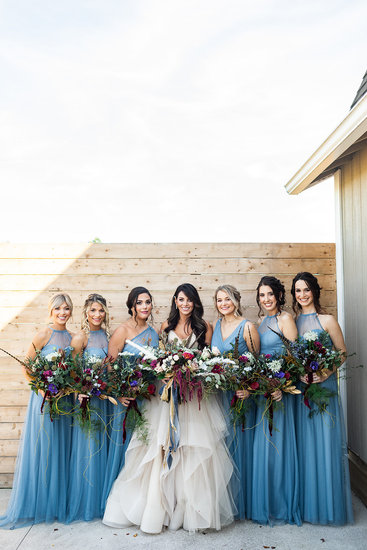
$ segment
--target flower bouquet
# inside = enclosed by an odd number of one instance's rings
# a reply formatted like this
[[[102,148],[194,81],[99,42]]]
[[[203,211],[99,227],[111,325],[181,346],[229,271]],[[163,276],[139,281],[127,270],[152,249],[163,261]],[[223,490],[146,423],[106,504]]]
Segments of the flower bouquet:
[[[289,367],[299,376],[307,376],[307,382],[304,386],[303,395],[304,404],[310,409],[309,417],[317,413],[325,413],[330,400],[336,393],[318,383],[313,383],[315,373],[322,378],[332,370],[341,366],[345,359],[345,354],[330,347],[330,337],[326,331],[319,332],[313,331],[308,331],[294,342],[287,341],[285,344],[288,351],[288,355],[285,359]],[[315,404],[315,408],[311,408],[310,401]]]
[[[65,350],[60,349],[57,351],[55,347],[55,351],[51,352],[45,356],[41,355],[41,351],[37,351],[34,359],[27,358],[23,363],[26,373],[30,380],[29,384],[31,388],[37,395],[39,391],[43,392],[43,400],[41,406],[41,414],[46,404],[51,421],[60,414],[67,414],[70,412],[61,408],[59,402],[60,398],[72,393],[70,386],[72,380],[71,375],[72,362],[70,356],[65,354]]]
[[[149,399],[155,395],[156,389],[155,385],[152,381],[150,374],[150,369],[144,368],[144,363],[140,364],[137,356],[128,352],[123,352],[118,354],[117,360],[111,366],[108,376],[112,396],[117,399],[125,397],[130,399],[129,404],[126,409],[123,422],[123,444],[126,441],[127,427],[138,430],[144,440],[146,436],[146,420],[138,407],[137,398],[144,398]]]
[[[101,425],[105,425],[105,422],[95,407],[91,407],[91,398],[95,397],[103,400],[107,399],[116,405],[116,401],[111,395],[111,390],[106,372],[110,359],[106,357],[103,359],[97,356],[84,356],[77,355],[73,360],[73,367],[70,373],[72,380],[71,387],[72,391],[82,396],[79,407],[75,406],[73,410],[73,415],[77,420],[81,428],[89,434],[96,429],[100,429]],[[92,414],[98,418],[92,422]]]

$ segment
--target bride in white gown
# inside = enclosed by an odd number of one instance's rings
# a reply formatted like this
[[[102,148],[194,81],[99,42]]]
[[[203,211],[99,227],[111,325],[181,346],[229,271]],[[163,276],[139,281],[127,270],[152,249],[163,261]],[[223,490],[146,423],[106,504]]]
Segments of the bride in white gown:
[[[164,526],[174,531],[182,527],[189,531],[211,528],[218,530],[232,522],[235,510],[230,488],[230,480],[233,474],[233,465],[224,441],[226,434],[226,420],[215,395],[201,402],[200,411],[196,397],[190,402],[179,406],[180,439],[178,448],[172,455],[172,465],[168,467],[165,456],[169,443],[169,405],[157,397],[146,403],[145,414],[149,422],[148,442],[144,443],[134,434],[126,453],[125,465],[116,480],[109,495],[103,520],[106,525],[122,528],[137,524],[143,532],[159,534]],[[168,340],[186,341],[188,345],[202,347],[211,341],[211,326],[202,319],[203,309],[196,288],[189,284],[179,285],[173,298],[171,314],[162,327],[168,334]]]

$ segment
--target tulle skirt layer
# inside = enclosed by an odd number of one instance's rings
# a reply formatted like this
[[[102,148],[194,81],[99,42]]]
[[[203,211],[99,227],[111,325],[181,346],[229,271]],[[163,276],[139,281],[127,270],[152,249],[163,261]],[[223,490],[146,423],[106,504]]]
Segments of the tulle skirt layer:
[[[108,413],[109,413],[108,401],[92,397],[90,401],[91,415],[91,421],[96,426],[90,435],[86,434],[78,424],[74,421],[72,429],[72,447],[70,463],[67,522],[78,520],[89,521],[95,518],[102,518],[106,501],[102,498],[105,479],[109,440],[107,436]]]
[[[112,488],[107,504],[103,522],[114,527],[126,527],[132,524],[139,525],[144,532],[159,533],[165,525],[174,530],[182,527],[190,531],[207,528],[219,529],[232,522],[235,510],[230,488],[230,482],[233,472],[233,466],[223,439],[226,433],[226,423],[221,409],[215,397],[202,401],[200,411],[196,400],[179,406],[180,440],[179,447],[172,455],[173,459],[171,469],[167,466],[166,451],[168,447],[169,413],[169,405],[156,398],[146,404],[146,414],[149,421],[149,439],[147,443],[141,442],[134,433],[126,454],[125,466]]]
[[[71,416],[66,414],[56,417],[51,423],[46,404],[44,415],[40,411],[43,397],[32,392],[30,398],[18,454],[12,492],[6,515],[0,518],[0,526],[9,528],[20,527],[31,524],[56,521],[65,522],[67,515],[67,495],[71,446]],[[66,397],[59,400],[59,408],[66,413],[72,408],[72,397]]]
[[[301,525],[301,518],[299,506],[299,479],[297,449],[294,418],[295,402],[296,397],[291,395],[284,395],[281,404],[274,405],[273,427],[271,436],[268,421],[264,415],[266,400],[262,397],[256,412],[256,425],[254,429],[253,452],[252,490],[252,507],[250,519],[260,523],[272,525],[285,523]]]
[[[337,394],[338,390],[336,376],[334,374],[321,384],[335,393],[335,397],[331,398],[328,408],[324,414],[316,414],[309,419],[309,409],[304,404],[302,399],[298,399],[296,405],[296,426],[300,481],[300,507],[302,519],[311,523],[341,525],[353,522],[347,448],[344,429],[344,424],[341,405]],[[311,408],[315,406],[310,402]],[[306,387],[302,384],[302,389]]]

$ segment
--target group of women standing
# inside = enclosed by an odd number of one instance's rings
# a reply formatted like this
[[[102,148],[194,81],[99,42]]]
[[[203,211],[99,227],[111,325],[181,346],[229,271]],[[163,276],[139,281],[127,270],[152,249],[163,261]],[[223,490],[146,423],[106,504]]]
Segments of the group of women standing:
[[[169,423],[169,407],[157,396],[143,403],[148,424],[148,441],[143,443],[134,432],[122,443],[121,425],[128,399],[122,395],[117,405],[93,398],[100,417],[109,418],[108,429],[93,437],[88,437],[64,415],[51,423],[48,416],[39,413],[43,397],[32,392],[17,461],[13,490],[6,515],[0,519],[0,526],[13,527],[44,521],[68,522],[101,518],[105,524],[114,527],[138,526],[147,533],[159,533],[165,526],[173,530],[219,529],[237,519],[248,519],[270,525],[285,523],[301,525],[303,521],[322,524],[342,525],[353,521],[346,445],[335,370],[322,377],[314,376],[313,383],[323,384],[334,392],[326,415],[314,415],[311,419],[301,398],[276,391],[271,396],[285,405],[274,412],[274,424],[277,430],[270,434],[261,406],[255,404],[247,390],[237,392],[237,398],[246,400],[248,410],[244,429],[234,427],[230,420],[231,392],[223,392],[202,401],[200,411],[196,400],[179,406],[180,440],[177,450],[172,453],[172,467],[167,466],[167,431]],[[296,320],[284,310],[285,288],[275,277],[263,277],[258,284],[256,297],[261,323],[257,326],[243,317],[239,292],[231,285],[218,286],[214,298],[219,319],[212,325],[203,318],[203,307],[197,290],[189,283],[181,285],[175,290],[168,319],[161,327],[169,341],[183,341],[190,347],[216,346],[222,354],[231,351],[236,341],[240,354],[251,350],[271,355],[285,350],[278,331],[291,341],[310,330],[329,333],[330,347],[346,352],[340,326],[332,316],[321,313],[319,284],[312,274],[303,271],[294,278],[291,291]],[[73,311],[69,295],[59,293],[50,302],[51,325],[36,335],[28,352],[28,357],[35,357],[35,348],[45,356],[55,348],[68,350],[72,353],[116,358],[120,351],[140,352],[127,341],[144,346],[158,346],[158,333],[148,324],[152,311],[152,296],[145,287],[137,287],[130,292],[127,303],[130,318],[120,325],[109,339],[108,310],[105,299],[97,294],[90,295],[84,305],[81,331],[73,336],[65,327]],[[62,398],[65,411],[73,406],[72,397]]]

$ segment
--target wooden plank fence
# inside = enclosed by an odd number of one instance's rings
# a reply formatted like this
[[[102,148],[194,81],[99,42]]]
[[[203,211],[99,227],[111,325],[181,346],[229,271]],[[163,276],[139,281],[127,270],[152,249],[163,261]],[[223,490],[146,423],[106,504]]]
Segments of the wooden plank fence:
[[[331,313],[336,314],[335,245],[326,243],[319,244],[291,243],[215,243],[117,244],[0,244],[0,323],[1,331],[0,346],[19,357],[23,357],[35,333],[47,323],[47,302],[53,294],[63,291],[69,293],[75,305],[72,322],[67,325],[72,331],[79,328],[82,305],[89,292],[98,292],[105,296],[109,305],[112,330],[127,317],[125,303],[129,290],[135,286],[145,286],[152,292],[154,300],[154,319],[157,329],[167,316],[173,292],[180,283],[189,282],[198,287],[205,309],[205,318],[212,322],[216,318],[213,300],[214,291],[219,284],[230,283],[240,290],[246,317],[254,321],[258,318],[254,291],[260,278],[266,274],[276,275],[286,285],[288,309],[291,303],[289,291],[293,275],[302,270],[310,271],[317,276],[323,289],[323,306]],[[0,487],[9,487],[12,483],[16,455],[29,395],[28,383],[23,377],[20,365],[1,353],[0,358]]]

